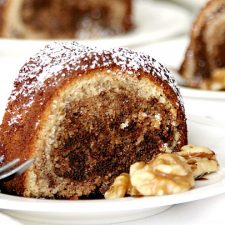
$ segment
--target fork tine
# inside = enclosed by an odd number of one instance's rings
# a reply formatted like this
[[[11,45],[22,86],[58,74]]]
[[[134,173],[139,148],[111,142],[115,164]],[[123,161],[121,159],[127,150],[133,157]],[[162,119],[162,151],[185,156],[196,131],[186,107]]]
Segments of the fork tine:
[[[19,158],[18,158],[14,160],[1,167],[0,168],[0,173],[4,172],[4,171],[8,170],[16,165],[20,160]]]
[[[0,156],[0,163],[3,162],[4,158],[4,155]]]
[[[0,176],[0,180],[2,180],[9,177],[13,175],[13,176],[18,175],[22,173],[33,163],[34,159],[30,159],[19,166],[8,172],[1,175]]]

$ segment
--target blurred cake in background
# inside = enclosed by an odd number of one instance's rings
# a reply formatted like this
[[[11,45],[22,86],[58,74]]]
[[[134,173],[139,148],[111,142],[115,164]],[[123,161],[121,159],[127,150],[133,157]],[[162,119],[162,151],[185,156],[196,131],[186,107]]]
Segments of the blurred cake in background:
[[[4,0],[0,2],[0,16],[1,36],[9,38],[51,39],[77,38],[81,39],[98,38],[121,34],[124,34],[132,29],[132,0]]]
[[[193,26],[192,30],[190,43],[186,53],[184,61],[180,69],[180,73],[185,79],[188,85],[194,87],[205,89],[214,90],[225,90],[225,0],[211,0],[203,7],[198,16]]]

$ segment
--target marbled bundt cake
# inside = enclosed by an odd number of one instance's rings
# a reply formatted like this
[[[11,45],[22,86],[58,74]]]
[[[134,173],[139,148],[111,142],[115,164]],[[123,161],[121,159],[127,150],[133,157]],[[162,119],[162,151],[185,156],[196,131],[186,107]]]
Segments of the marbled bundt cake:
[[[170,152],[179,151],[181,147],[187,143],[187,133],[186,122],[182,100],[173,78],[167,69],[151,57],[125,49],[104,50],[92,49],[73,42],[63,43],[59,42],[48,45],[28,61],[21,69],[18,77],[15,81],[14,86],[0,129],[0,153],[5,155],[6,162],[18,157],[23,161],[30,158],[35,158],[33,165],[22,175],[1,185],[8,192],[26,196],[74,199],[84,196],[103,195],[115,178],[122,172],[128,171],[131,164],[137,161],[148,161],[154,156],[162,152]]]
[[[115,0],[111,1],[107,0],[15,0],[5,0],[0,2],[0,13],[1,35],[5,37],[28,38],[36,39],[39,38],[79,38],[83,39],[92,38],[96,38],[127,33],[132,27],[132,0]]]
[[[210,0],[206,5],[201,11],[196,20],[193,26],[191,35],[191,39],[190,44],[187,50],[184,61],[180,69],[180,73],[186,80],[188,85],[195,87],[206,89],[219,90],[225,90],[225,23],[225,0]]]

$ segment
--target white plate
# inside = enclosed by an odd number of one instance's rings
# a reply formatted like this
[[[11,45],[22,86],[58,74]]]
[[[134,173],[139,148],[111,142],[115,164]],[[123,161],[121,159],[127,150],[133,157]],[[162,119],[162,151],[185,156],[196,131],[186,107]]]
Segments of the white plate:
[[[184,97],[185,96],[186,96],[194,98],[209,99],[213,100],[217,99],[219,100],[223,100],[225,104],[225,91],[211,91],[195,89],[186,87],[181,87],[181,91]]]
[[[1,224],[10,225],[23,225],[18,221],[16,220],[11,217],[4,214],[0,212],[0,218]]]
[[[216,121],[225,127],[225,91],[215,92],[217,91],[210,91],[198,90],[191,88],[181,87],[180,89],[184,100],[185,108],[187,113],[209,118],[214,119],[212,120]]]
[[[150,55],[161,62],[161,63],[169,68],[175,69],[179,68],[179,67],[183,60],[187,47],[189,43],[189,37],[187,36],[181,36],[183,37],[178,37],[173,39],[164,41],[157,43],[151,43],[147,45],[138,47],[135,47],[135,50],[142,52],[143,52]]]
[[[134,2],[134,23],[136,27],[133,31],[126,35],[103,39],[88,41],[82,41],[82,43],[103,47],[126,46],[133,46],[151,42],[164,39],[178,34],[186,32],[190,25],[190,14],[184,9],[176,5],[164,2],[165,3],[159,3],[151,1],[145,0],[138,0]],[[9,55],[25,55],[29,56],[31,53],[35,52],[49,41],[45,40],[45,41],[30,40],[1,39],[0,42],[0,56]]]
[[[203,90],[186,87],[180,85],[180,90],[184,100],[186,112],[190,114],[192,114],[201,116],[211,118],[221,123],[225,128],[225,121],[224,117],[225,113],[225,91],[221,91]],[[177,73],[172,70],[172,72],[177,80],[177,81],[179,85],[179,81],[183,82],[181,77]]]
[[[126,198],[115,200],[79,200],[75,201],[69,200],[50,200],[26,198],[2,194],[0,194],[0,207],[4,213],[8,214],[14,217],[29,221],[42,223],[57,224],[102,224],[129,221],[142,218],[153,215],[166,209],[171,205],[193,201],[206,198],[225,193],[225,128],[209,120],[196,117],[190,117],[188,120],[189,142],[198,145],[204,145],[210,147],[216,152],[220,165],[220,170],[216,173],[208,176],[208,180],[198,181],[195,188],[187,192],[178,194],[158,197]]]

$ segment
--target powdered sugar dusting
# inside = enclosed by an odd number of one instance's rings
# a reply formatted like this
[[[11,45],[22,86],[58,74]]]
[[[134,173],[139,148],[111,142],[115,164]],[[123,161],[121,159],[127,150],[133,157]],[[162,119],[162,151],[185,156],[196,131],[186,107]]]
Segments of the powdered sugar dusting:
[[[74,42],[54,42],[40,51],[25,64],[21,69],[18,77],[15,83],[15,87],[10,98],[10,102],[12,102],[19,98],[23,98],[23,105],[21,106],[24,112],[33,105],[35,94],[37,93],[47,85],[55,86],[64,79],[75,74],[78,76],[88,72],[89,70],[100,69],[98,70],[106,69],[109,74],[112,66],[117,66],[122,71],[126,72],[132,76],[139,76],[143,72],[147,73],[159,78],[164,81],[166,81],[178,96],[178,101],[182,101],[174,79],[168,70],[154,59],[149,56],[126,49],[118,48],[120,49],[104,50],[87,47]],[[20,116],[17,112],[12,112],[16,114],[9,122],[10,125],[19,122]],[[48,82],[50,78],[52,82]]]
[[[121,69],[125,71],[131,71],[136,72],[140,71],[140,70],[157,77],[164,81],[167,81],[170,86],[175,92],[178,96],[179,95],[179,91],[177,88],[177,84],[174,78],[167,68],[166,68],[161,64],[153,58],[148,55],[147,55],[140,53],[135,52],[131,50],[121,48],[119,51],[115,50],[112,50],[112,56],[114,61],[117,65],[121,66]]]

